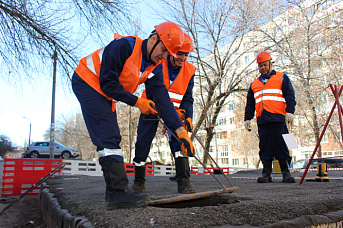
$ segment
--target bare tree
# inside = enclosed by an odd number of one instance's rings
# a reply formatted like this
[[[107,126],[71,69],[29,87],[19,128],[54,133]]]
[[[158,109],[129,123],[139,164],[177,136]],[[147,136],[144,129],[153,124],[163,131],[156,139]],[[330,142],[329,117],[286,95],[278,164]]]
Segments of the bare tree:
[[[84,160],[91,160],[98,157],[96,150],[96,148],[92,143],[82,115],[83,114],[79,113],[71,117],[63,117],[59,118],[57,125],[56,123],[55,139],[64,145],[70,147],[77,148],[80,152],[81,156],[80,158]],[[44,137],[47,141],[50,137],[49,128],[44,135]]]
[[[92,39],[96,39],[101,42],[102,33],[110,31],[112,34],[114,28],[123,31],[126,22],[130,21],[129,1],[94,1],[78,0],[56,1],[35,0],[31,1],[11,0],[6,1],[0,1],[0,16],[1,20],[0,29],[0,41],[1,45],[0,58],[2,71],[12,73],[9,80],[17,79],[19,80],[33,78],[38,73],[52,75],[50,71],[52,64],[51,57],[56,49],[58,60],[58,69],[64,79],[70,78],[70,74],[74,69],[81,54],[84,50],[83,47],[88,38]]]
[[[293,8],[286,14],[280,17],[270,19],[268,26],[260,27],[257,31],[261,32],[268,43],[268,49],[274,53],[278,53],[276,57],[276,67],[288,73],[293,80],[293,84],[296,91],[298,116],[297,131],[295,132],[298,136],[300,145],[306,146],[315,144],[319,139],[320,134],[328,114],[328,108],[331,108],[333,97],[329,88],[329,84],[339,84],[342,78],[342,42],[343,38],[342,33],[342,7],[337,7],[333,1],[293,1],[289,0],[288,2]],[[321,147],[317,152],[318,157],[322,156]]]
[[[6,136],[4,135],[0,135],[0,156],[5,156],[8,152],[12,152],[13,150],[13,148],[12,148],[10,139]]]
[[[257,21],[253,19],[256,5],[252,5],[250,1],[225,1],[227,0],[215,1],[181,0],[175,0],[173,1],[162,1],[170,15],[167,15],[182,26],[185,32],[191,36],[194,42],[195,52],[190,55],[189,61],[193,63],[197,68],[195,82],[195,87],[193,93],[195,97],[195,102],[194,106],[199,107],[195,110],[194,114],[197,121],[194,126],[194,135],[200,130],[204,130],[205,134],[205,147],[208,152],[215,133],[214,130],[219,113],[226,104],[228,96],[235,92],[247,90],[247,87],[242,87],[246,76],[251,73],[249,69],[250,64],[253,63],[253,58],[248,59],[248,64],[243,66],[243,57],[257,46],[260,42],[255,42],[255,37],[246,37],[247,32],[256,26]],[[204,157],[204,163],[207,163],[207,155],[205,152]]]

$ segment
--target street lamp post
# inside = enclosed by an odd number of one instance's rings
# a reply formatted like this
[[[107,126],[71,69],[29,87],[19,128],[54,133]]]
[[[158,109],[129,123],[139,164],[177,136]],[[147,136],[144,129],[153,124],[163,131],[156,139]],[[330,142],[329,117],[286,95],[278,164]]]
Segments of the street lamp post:
[[[26,119],[30,121],[30,125],[29,136],[28,147],[30,145],[31,131],[31,120],[25,117],[22,118]]]

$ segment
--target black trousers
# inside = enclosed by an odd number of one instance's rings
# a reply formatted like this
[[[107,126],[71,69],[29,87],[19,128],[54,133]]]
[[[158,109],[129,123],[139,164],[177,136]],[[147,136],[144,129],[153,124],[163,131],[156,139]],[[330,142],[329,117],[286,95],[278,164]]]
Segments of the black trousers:
[[[290,158],[289,151],[287,146],[281,134],[287,134],[288,130],[285,122],[273,122],[273,123],[261,124],[258,125],[258,131],[260,140],[259,145],[260,150],[259,153],[260,159],[267,160],[273,160],[275,156],[275,158],[279,160],[288,159]]]

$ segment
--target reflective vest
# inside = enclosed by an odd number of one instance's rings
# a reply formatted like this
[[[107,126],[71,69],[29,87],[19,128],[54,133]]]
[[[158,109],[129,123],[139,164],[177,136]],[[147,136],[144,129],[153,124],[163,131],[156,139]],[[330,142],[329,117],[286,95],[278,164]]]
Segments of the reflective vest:
[[[178,75],[172,83],[170,86],[170,84],[168,68],[168,61],[166,60],[162,60],[163,71],[164,79],[164,83],[168,91],[168,93],[173,104],[176,110],[178,110],[180,106],[182,100],[187,90],[189,82],[194,74],[195,72],[195,67],[187,61],[186,60],[182,66]],[[142,98],[146,98],[146,93],[144,89],[142,96]]]
[[[127,59],[125,63],[122,71],[119,77],[119,82],[124,88],[124,89],[132,94],[136,91],[138,85],[143,83],[149,78],[153,77],[155,75],[151,72],[158,66],[160,62],[156,63],[156,65],[151,64],[147,67],[143,73],[140,71],[142,63],[142,44],[143,40],[136,36],[134,36],[136,41],[131,56]],[[100,49],[99,49],[92,54],[85,57],[81,59],[79,64],[75,70],[78,75],[89,85],[95,90],[104,96],[109,100],[112,100],[112,111],[114,111],[116,106],[115,101],[103,92],[100,87],[100,83],[99,79],[102,57],[105,47]],[[115,38],[119,38],[124,37],[115,33]]]
[[[276,72],[276,75],[272,75],[269,79],[267,83],[263,86],[263,82],[259,80],[259,78],[255,79],[252,84],[251,88],[254,94],[255,101],[256,119],[261,115],[263,110],[265,110],[271,113],[286,115],[286,101],[283,95],[282,90],[282,81],[284,73],[280,72]]]

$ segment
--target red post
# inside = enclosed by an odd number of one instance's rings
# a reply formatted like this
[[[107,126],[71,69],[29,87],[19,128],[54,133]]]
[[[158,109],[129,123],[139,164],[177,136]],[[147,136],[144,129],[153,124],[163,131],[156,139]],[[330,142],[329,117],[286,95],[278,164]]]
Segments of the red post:
[[[332,116],[334,110],[337,104],[337,106],[339,114],[341,131],[341,135],[343,138],[342,117],[342,108],[339,101],[339,98],[342,92],[343,88],[343,86],[340,87],[340,91],[338,93],[337,88],[337,86],[336,85],[334,89],[330,83],[330,87],[335,97],[335,101],[332,108],[327,120],[324,126],[323,130],[317,143],[310,159],[304,173],[300,182],[300,184],[302,184],[304,179],[311,164],[314,156],[319,146],[323,136],[325,132],[329,122]]]

